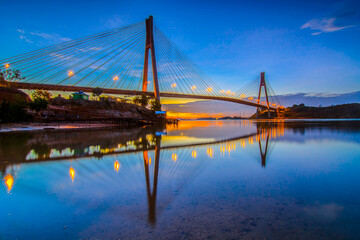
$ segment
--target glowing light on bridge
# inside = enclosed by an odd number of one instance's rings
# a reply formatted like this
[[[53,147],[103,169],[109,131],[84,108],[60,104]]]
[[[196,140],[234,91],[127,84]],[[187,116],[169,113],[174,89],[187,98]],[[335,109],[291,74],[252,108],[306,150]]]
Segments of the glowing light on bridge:
[[[245,95],[243,94],[242,93],[240,97],[242,98],[245,98]]]
[[[224,93],[226,91],[224,90],[220,90],[220,93]]]
[[[13,176],[10,174],[8,174],[8,175],[4,177],[5,184],[7,188],[7,190],[9,193],[12,189],[14,182]]]
[[[177,155],[178,154],[174,153],[172,155],[172,160],[176,162],[177,160]]]
[[[71,78],[74,74],[74,73],[71,69],[69,72],[68,70],[69,81],[69,85],[71,85]]]
[[[118,172],[120,168],[120,163],[116,160],[114,163],[114,169],[118,174]]]
[[[70,166],[69,172],[72,182],[74,182],[75,174],[76,173],[74,169],[71,167]]]
[[[113,79],[115,81],[116,81],[120,78],[118,76],[114,76]]]
[[[10,66],[10,64],[5,64],[5,68],[8,69]]]
[[[253,97],[249,97],[248,100],[251,101],[253,100]]]
[[[197,157],[197,153],[196,150],[193,150],[192,153],[192,157],[195,158]]]
[[[195,90],[196,88],[195,84],[194,86],[191,87],[192,90]]]
[[[173,88],[175,88],[177,86],[176,83],[174,83],[170,86]]]
[[[214,90],[212,89],[214,88],[211,87],[207,88],[207,90],[208,92],[212,92]]]

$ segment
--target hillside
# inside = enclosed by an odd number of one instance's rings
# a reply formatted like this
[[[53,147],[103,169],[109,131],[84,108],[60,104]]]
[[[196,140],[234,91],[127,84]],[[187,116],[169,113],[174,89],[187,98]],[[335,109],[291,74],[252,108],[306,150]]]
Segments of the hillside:
[[[330,119],[355,118],[360,118],[360,103],[353,103],[351,104],[345,104],[326,107],[310,107],[303,104],[297,105],[293,105],[292,107],[284,108],[286,109],[278,114],[280,115],[275,114],[271,114],[273,118],[298,119],[313,118]],[[267,112],[265,111],[259,115],[259,118],[267,118]]]

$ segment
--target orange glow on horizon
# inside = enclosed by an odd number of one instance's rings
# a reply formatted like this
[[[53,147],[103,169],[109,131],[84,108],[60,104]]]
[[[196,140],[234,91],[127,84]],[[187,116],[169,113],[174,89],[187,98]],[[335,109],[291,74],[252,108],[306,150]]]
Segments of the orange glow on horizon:
[[[4,177],[5,183],[5,185],[7,186],[7,190],[9,193],[12,189],[14,182],[13,176],[10,174],[8,174],[8,175]]]
[[[222,117],[225,115],[222,113],[215,114],[205,113],[193,113],[181,112],[177,112],[167,111],[167,116],[169,117],[187,119],[205,118],[209,117],[218,118]]]

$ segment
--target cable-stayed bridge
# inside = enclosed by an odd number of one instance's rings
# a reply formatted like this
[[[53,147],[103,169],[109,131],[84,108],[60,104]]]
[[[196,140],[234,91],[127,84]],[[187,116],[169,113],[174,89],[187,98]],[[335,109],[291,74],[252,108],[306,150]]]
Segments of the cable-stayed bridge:
[[[139,95],[143,94],[154,97],[160,101],[160,97],[190,98],[195,99],[218,100],[237,103],[273,111],[281,107],[276,95],[265,78],[265,72],[261,73],[260,79],[257,79],[238,91],[226,90],[218,86],[205,73],[153,24],[153,19],[151,15],[145,22],[141,22],[95,34],[5,59],[0,60],[2,70],[19,69],[25,78],[17,81],[9,81],[8,85],[21,89],[40,89],[54,91],[78,91],[91,92],[96,88],[101,88],[103,93],[127,95]]]

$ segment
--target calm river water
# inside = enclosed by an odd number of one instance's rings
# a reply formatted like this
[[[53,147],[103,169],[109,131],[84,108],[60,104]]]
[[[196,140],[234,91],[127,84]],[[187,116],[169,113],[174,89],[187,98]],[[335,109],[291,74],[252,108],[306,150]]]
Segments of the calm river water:
[[[84,130],[11,133],[0,133],[0,239],[241,239],[360,239],[360,121],[299,121],[257,122],[245,121],[183,121],[178,124],[164,127],[146,127],[123,130]]]

